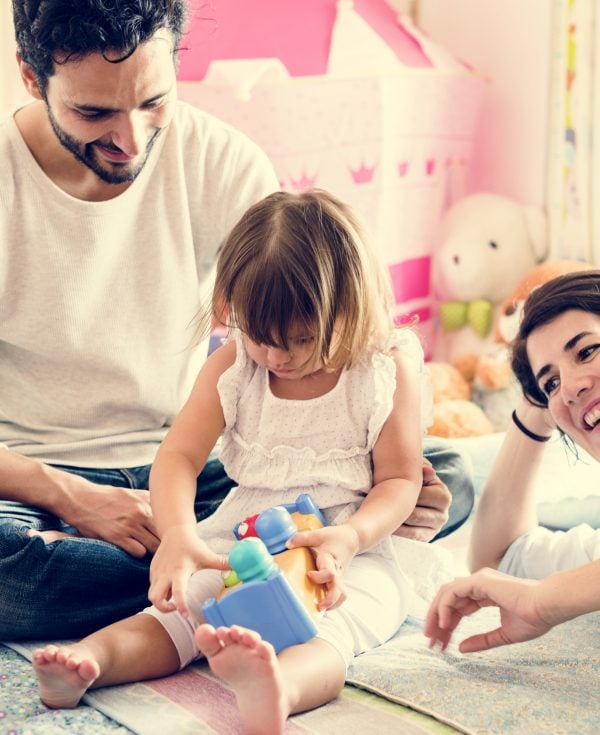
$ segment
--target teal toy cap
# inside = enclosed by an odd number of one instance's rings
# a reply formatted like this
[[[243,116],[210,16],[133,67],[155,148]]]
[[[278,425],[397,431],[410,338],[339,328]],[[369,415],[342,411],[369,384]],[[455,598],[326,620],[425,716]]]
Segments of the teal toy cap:
[[[235,543],[229,553],[229,563],[231,568],[242,582],[267,579],[278,568],[263,541],[256,537],[248,537]]]

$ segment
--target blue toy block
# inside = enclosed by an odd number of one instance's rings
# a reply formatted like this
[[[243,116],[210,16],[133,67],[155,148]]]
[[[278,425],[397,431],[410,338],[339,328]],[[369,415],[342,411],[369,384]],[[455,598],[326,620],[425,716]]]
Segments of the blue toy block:
[[[296,499],[294,503],[283,504],[290,514],[296,512],[306,515],[315,515],[324,527],[328,525],[326,520],[322,512],[314,502],[311,496],[307,493],[301,493]]]
[[[277,653],[289,646],[306,642],[316,635],[317,629],[312,618],[298,598],[281,570],[277,569],[269,579],[246,582],[232,589],[218,602],[213,598],[204,603],[202,610],[206,621],[216,627],[238,625],[257,631],[263,639],[269,641]]]
[[[232,571],[226,582],[227,590],[219,599],[208,599],[201,608],[206,621],[216,627],[238,625],[257,631],[263,639],[271,643],[277,653],[289,646],[306,642],[316,635],[317,629],[309,608],[317,615],[320,586],[308,581],[306,572],[314,567],[311,555],[304,549],[286,550],[286,543],[298,530],[290,514],[315,515],[322,524],[326,525],[325,518],[306,492],[297,497],[296,502],[270,508],[236,525],[234,535],[239,539],[230,551],[229,560]],[[253,534],[240,539],[240,530],[243,526],[245,535],[250,527]],[[282,568],[292,577],[286,578]],[[290,581],[297,585],[295,590]],[[230,586],[232,576],[234,583]]]

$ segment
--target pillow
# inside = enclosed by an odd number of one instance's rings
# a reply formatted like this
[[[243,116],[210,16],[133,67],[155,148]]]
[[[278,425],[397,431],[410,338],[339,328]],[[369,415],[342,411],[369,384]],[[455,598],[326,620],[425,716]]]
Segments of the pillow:
[[[540,524],[553,529],[567,530],[581,523],[587,523],[594,528],[600,528],[600,464],[584,451],[578,448],[579,459],[575,457],[560,438],[556,437],[548,443],[542,464],[536,480],[536,489],[538,500],[537,511]],[[483,490],[486,480],[504,438],[504,431],[479,437],[458,438],[450,440],[472,462],[473,476],[476,496],[480,495]]]

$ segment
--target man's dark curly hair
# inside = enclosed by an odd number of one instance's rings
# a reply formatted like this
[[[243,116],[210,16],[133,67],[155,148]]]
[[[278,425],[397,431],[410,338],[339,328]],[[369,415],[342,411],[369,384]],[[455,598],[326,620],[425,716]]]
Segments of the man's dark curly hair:
[[[579,310],[600,315],[600,270],[587,270],[589,271],[574,272],[554,278],[533,291],[526,300],[518,333],[511,345],[512,355],[512,368],[523,389],[526,398],[532,403],[544,407],[548,406],[548,398],[541,390],[532,371],[527,352],[527,340],[531,333],[568,310]]]
[[[12,0],[16,41],[20,57],[33,68],[40,88],[44,93],[49,77],[53,74],[58,54],[61,61],[81,58],[96,51],[104,55],[115,50],[119,55],[117,59],[106,59],[115,62],[122,61],[130,56],[140,44],[147,40],[163,27],[173,31],[175,52],[185,28],[186,14],[186,0]]]

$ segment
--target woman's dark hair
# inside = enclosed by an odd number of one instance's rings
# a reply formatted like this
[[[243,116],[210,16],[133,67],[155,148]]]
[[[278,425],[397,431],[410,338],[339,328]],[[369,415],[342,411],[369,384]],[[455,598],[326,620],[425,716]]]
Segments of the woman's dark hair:
[[[107,59],[115,64],[129,57],[139,45],[150,38],[161,28],[167,28],[173,33],[175,53],[185,28],[186,14],[186,0],[12,0],[15,33],[18,50],[21,57],[35,72],[40,89],[44,94],[48,79],[54,72],[54,64],[81,58],[91,53],[100,53],[105,56],[110,51],[117,52],[119,57]]]
[[[531,333],[568,310],[577,310],[594,313],[600,315],[600,270],[588,270],[571,273],[554,278],[533,291],[526,300],[518,333],[512,343],[512,368],[523,389],[525,396],[534,404],[547,407],[548,399],[539,386],[532,371],[527,352],[527,340]]]

